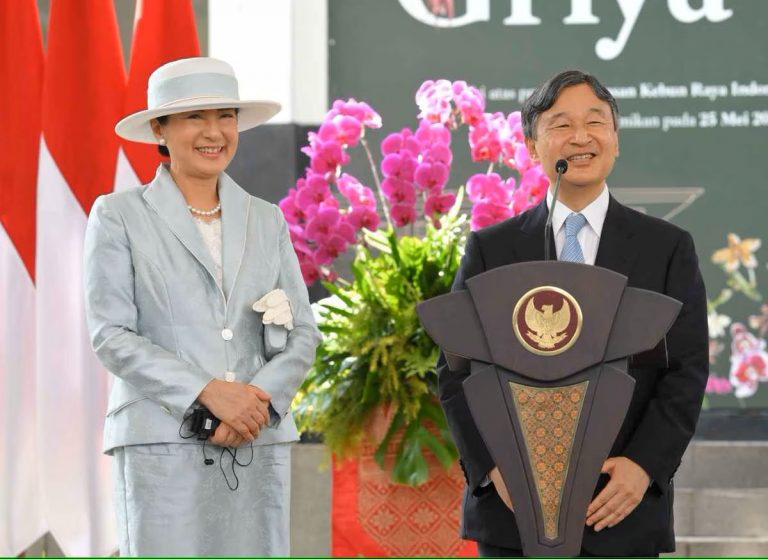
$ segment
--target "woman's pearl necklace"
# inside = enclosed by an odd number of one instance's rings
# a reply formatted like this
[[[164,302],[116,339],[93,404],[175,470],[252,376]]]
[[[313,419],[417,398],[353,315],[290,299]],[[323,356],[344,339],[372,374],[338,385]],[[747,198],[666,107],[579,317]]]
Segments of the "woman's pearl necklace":
[[[205,217],[214,215],[221,211],[221,203],[219,202],[216,207],[210,210],[204,210],[192,207],[191,204],[187,206],[190,212],[196,215],[205,216]]]

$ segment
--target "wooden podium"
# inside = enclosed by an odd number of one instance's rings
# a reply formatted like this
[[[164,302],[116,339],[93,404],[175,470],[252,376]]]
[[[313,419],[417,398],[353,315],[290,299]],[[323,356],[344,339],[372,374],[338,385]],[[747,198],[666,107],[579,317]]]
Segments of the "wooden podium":
[[[468,290],[456,291],[421,303],[416,309],[424,327],[445,354],[450,370],[470,367],[471,375],[462,384],[473,419],[509,490],[515,507],[515,517],[526,555],[570,556],[580,552],[587,510],[601,470],[624,419],[634,390],[634,380],[626,373],[630,359],[666,367],[665,335],[678,315],[682,303],[659,293],[627,287],[627,277],[600,267],[557,261],[539,261],[508,265],[477,275],[466,282]]]

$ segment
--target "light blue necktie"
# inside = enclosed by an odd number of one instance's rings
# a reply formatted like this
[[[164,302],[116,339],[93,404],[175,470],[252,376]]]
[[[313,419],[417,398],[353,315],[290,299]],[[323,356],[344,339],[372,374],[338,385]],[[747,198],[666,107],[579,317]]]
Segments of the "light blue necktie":
[[[565,242],[559,260],[581,263],[585,262],[584,256],[580,245],[577,236],[579,232],[587,222],[586,218],[580,213],[571,213],[566,219],[564,224],[565,234]]]

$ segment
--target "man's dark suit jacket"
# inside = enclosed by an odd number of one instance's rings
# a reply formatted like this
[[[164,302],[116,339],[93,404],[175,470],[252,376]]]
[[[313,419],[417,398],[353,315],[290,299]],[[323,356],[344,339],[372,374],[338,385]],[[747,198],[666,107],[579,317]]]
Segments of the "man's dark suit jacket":
[[[633,398],[610,455],[627,457],[643,467],[653,482],[638,507],[619,524],[598,533],[586,527],[582,546],[588,553],[599,555],[645,555],[674,550],[672,477],[695,430],[708,374],[708,340],[705,291],[691,235],[672,224],[642,214],[620,204],[611,197],[602,232],[595,264],[627,276],[629,286],[663,293],[684,303],[680,314],[667,336],[669,367],[665,369],[630,368],[629,372],[636,381]],[[461,385],[470,371],[449,371],[442,357],[438,371],[440,399],[457,445],[467,483],[463,507],[462,537],[496,546],[517,549],[522,548],[513,513],[503,503],[492,485],[480,487],[494,463],[471,417]],[[543,203],[516,217],[470,234],[453,289],[463,289],[468,278],[499,266],[544,259],[543,241],[548,207]],[[604,486],[608,478],[602,474],[595,493]],[[552,242],[551,254],[556,254]]]

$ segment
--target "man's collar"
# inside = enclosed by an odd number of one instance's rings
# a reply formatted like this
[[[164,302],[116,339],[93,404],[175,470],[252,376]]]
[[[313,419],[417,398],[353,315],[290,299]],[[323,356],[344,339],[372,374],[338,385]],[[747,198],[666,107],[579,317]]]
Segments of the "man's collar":
[[[579,212],[586,218],[588,223],[599,238],[601,235],[607,212],[610,198],[607,185],[605,185],[597,198]],[[565,220],[573,211],[559,200],[555,208],[552,223],[554,233],[556,236],[564,224]],[[551,207],[553,197],[551,191],[547,190],[547,208]]]

